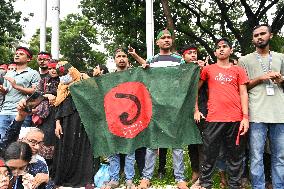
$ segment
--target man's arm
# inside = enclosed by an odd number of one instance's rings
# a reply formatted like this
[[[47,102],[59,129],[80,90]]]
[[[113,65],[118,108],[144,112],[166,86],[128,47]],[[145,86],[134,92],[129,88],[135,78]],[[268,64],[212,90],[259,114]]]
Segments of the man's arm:
[[[0,148],[2,149],[6,149],[8,145],[12,143],[13,142],[17,141],[17,140],[19,136],[22,124],[24,122],[25,118],[28,114],[24,110],[26,103],[26,102],[24,99],[20,101],[17,107],[17,110],[18,112],[15,118],[11,124],[8,128],[5,135],[3,136],[1,136],[0,144]]]
[[[204,82],[205,81],[200,79],[198,83],[198,92],[196,97],[195,106],[194,119],[198,124],[200,121],[201,117],[205,118],[204,117],[204,115],[199,111],[198,102],[198,97],[200,90],[200,89],[204,83]]]
[[[249,126],[249,122],[248,109],[248,99],[247,86],[245,85],[240,85],[239,87],[241,103],[242,110],[243,116],[243,118],[240,124],[240,128],[239,128],[241,132],[240,135],[244,135],[248,130]]]
[[[261,84],[266,81],[271,80],[277,83],[279,83],[283,82],[283,80],[281,74],[278,72],[269,72],[265,74],[256,78],[250,80],[248,84],[247,89],[249,90],[260,84]]]
[[[136,53],[135,49],[131,48],[132,49],[129,49],[128,53],[140,64],[142,64],[140,65],[146,64],[146,60],[145,60]]]
[[[15,80],[16,79],[14,79],[10,77],[4,77],[9,83],[10,81],[10,83],[14,89],[15,89],[21,92],[21,93],[29,95],[29,94],[33,94],[35,92],[36,88],[36,86],[32,86],[31,88],[26,88],[17,84]]]

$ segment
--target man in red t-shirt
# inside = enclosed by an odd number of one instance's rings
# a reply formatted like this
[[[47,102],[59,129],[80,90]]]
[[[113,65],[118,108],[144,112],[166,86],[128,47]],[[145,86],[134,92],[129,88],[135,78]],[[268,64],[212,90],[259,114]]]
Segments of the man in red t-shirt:
[[[216,45],[215,55],[217,58],[217,63],[204,67],[201,73],[199,84],[199,88],[207,80],[208,84],[209,97],[208,102],[208,114],[207,114],[205,127],[203,131],[203,136],[204,156],[201,164],[200,177],[200,185],[204,188],[211,189],[212,185],[212,174],[214,170],[216,161],[219,154],[221,143],[224,143],[228,176],[229,176],[228,181],[229,188],[238,188],[241,186],[240,182],[243,171],[243,161],[245,154],[245,138],[244,136],[249,127],[248,116],[248,97],[246,84],[249,81],[245,71],[241,67],[235,66],[229,62],[229,57],[233,50],[231,44],[228,39],[222,38],[216,41]],[[199,110],[196,107],[196,112]]]

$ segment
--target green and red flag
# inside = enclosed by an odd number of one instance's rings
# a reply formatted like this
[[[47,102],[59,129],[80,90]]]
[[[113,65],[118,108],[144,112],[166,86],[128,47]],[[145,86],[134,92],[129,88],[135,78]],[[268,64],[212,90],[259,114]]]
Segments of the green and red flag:
[[[127,154],[133,152],[138,148],[145,147],[156,149],[160,147],[167,148],[181,148],[187,145],[201,143],[200,133],[194,121],[194,108],[197,92],[197,86],[199,78],[199,67],[194,64],[189,64],[176,67],[154,68],[147,69],[139,68],[135,68],[124,71],[107,74],[100,77],[92,78],[83,81],[72,85],[70,91],[93,148],[95,157],[121,153]]]

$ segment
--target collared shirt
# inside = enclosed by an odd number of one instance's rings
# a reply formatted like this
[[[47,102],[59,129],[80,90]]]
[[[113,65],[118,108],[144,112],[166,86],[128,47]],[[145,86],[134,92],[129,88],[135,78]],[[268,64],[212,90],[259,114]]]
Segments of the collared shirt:
[[[3,104],[2,111],[1,109],[0,115],[16,115],[17,111],[16,108],[18,103],[21,99],[26,98],[27,95],[13,88],[9,81],[5,80],[4,81],[3,87],[7,90],[8,90],[7,94],[5,96],[5,100]],[[15,79],[16,83],[21,86],[25,88],[30,88],[33,86],[37,86],[40,79],[40,75],[37,71],[27,67],[27,68],[19,73],[16,71],[12,71],[7,73],[6,76]]]
[[[248,90],[249,98],[249,112],[250,122],[263,123],[284,123],[284,98],[283,87],[279,85],[273,83],[274,93],[276,93],[272,96],[268,96],[266,90],[266,86],[270,82],[265,82],[255,86],[253,89]],[[260,63],[257,59],[257,54],[254,52],[240,58],[239,61],[240,65],[245,69],[248,75],[249,79],[254,79],[260,76],[265,74]],[[284,73],[284,54],[270,51],[272,56],[272,61],[271,68],[272,66],[272,71],[276,72],[280,72],[283,77]],[[269,67],[269,57],[261,57],[263,64],[267,67]]]

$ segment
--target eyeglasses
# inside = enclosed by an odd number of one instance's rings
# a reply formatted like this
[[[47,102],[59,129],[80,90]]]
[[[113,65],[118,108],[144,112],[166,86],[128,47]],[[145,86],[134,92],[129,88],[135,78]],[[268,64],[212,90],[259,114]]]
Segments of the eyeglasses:
[[[42,141],[37,141],[32,139],[30,140],[31,139],[27,139],[25,140],[33,146],[37,146],[36,145],[42,146],[44,142]]]

